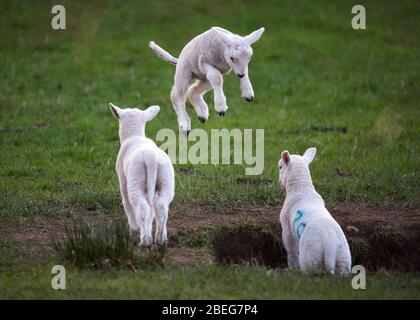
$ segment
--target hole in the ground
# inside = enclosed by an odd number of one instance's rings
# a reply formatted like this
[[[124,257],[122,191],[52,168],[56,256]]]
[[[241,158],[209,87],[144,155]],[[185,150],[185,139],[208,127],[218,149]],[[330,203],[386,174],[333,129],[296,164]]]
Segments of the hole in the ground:
[[[371,234],[364,237],[356,236],[348,238],[352,255],[353,265],[359,264],[364,266],[368,269],[374,271],[380,268],[384,268],[392,270],[409,271],[420,271],[420,251],[416,245],[417,241],[413,236],[405,234],[401,231],[389,226],[377,226]]]
[[[223,227],[216,232],[212,244],[216,260],[221,263],[233,263],[237,264],[250,263],[255,263],[269,266],[270,267],[286,267],[287,263],[287,258],[286,253],[281,244],[276,232],[256,226],[234,226],[232,227]]]
[[[287,255],[280,238],[281,230],[267,228],[267,226],[241,225],[222,227],[216,231],[212,242],[212,246],[217,263],[229,263],[240,264],[255,263],[272,267],[278,267],[283,268],[287,266]],[[418,239],[408,236],[399,231],[389,227],[381,226],[374,229],[371,234],[364,236],[356,236],[348,237],[352,258],[353,265],[362,265],[370,271],[375,271],[381,268],[392,270],[411,271],[420,271],[420,252],[416,244]]]

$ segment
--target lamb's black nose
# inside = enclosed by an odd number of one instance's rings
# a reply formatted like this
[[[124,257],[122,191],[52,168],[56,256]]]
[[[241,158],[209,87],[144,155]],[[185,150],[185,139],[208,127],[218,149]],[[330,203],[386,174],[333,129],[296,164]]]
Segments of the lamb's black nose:
[[[246,75],[242,74],[238,74],[236,75],[240,78],[242,78]]]

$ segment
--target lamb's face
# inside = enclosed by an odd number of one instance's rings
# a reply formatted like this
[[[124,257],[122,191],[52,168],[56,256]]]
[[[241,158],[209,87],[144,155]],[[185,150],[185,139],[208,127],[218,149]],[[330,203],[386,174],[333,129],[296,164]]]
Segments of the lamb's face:
[[[287,183],[289,177],[297,173],[297,171],[302,170],[302,168],[308,169],[309,165],[313,160],[315,156],[316,152],[316,148],[312,147],[305,151],[304,156],[296,155],[290,155],[288,151],[286,150],[282,152],[281,157],[278,163],[279,169],[279,180],[283,186],[286,186],[286,181]]]
[[[226,62],[236,75],[240,78],[244,77],[248,71],[248,65],[253,53],[251,45],[257,41],[258,41],[265,29],[261,28],[244,37],[232,34],[232,33],[222,28],[216,27],[211,28],[217,32],[221,39],[226,45],[224,53],[224,57]]]
[[[232,70],[234,74],[240,78],[244,77],[248,70],[248,65],[250,61],[253,54],[253,50],[252,50],[251,46],[246,43],[241,39],[239,39],[232,44],[226,47],[225,55],[225,59],[228,64]]]

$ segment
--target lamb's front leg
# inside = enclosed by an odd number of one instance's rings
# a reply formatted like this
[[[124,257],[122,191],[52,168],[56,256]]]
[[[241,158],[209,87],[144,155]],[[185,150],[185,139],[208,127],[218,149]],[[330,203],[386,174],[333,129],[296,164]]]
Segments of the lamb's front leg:
[[[298,243],[293,235],[290,225],[287,221],[281,221],[282,231],[282,236],[283,244],[287,252],[288,267],[290,268],[294,268],[298,269],[299,267],[299,248]]]
[[[240,87],[243,99],[244,97],[248,102],[252,102],[254,99],[254,93],[252,85],[249,78],[248,72],[248,70],[242,78],[240,78]]]
[[[204,64],[203,68],[207,78],[214,90],[214,102],[216,111],[220,116],[224,116],[228,108],[226,104],[226,98],[223,91],[223,76],[217,69],[212,66],[208,64]]]

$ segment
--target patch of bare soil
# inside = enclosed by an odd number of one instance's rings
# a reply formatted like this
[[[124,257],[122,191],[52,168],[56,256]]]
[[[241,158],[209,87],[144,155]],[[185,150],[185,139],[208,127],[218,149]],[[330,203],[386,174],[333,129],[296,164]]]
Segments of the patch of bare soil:
[[[202,232],[206,230],[214,230],[210,234],[212,247],[216,261],[233,263],[254,262],[265,264],[272,267],[283,267],[286,263],[286,254],[281,243],[281,228],[278,220],[281,207],[262,207],[254,209],[239,209],[222,212],[208,212],[204,207],[189,205],[182,208],[170,216],[168,224],[168,232],[171,239],[178,234],[194,239]],[[408,271],[420,271],[420,209],[389,209],[361,208],[354,204],[336,204],[329,207],[331,213],[341,226],[348,238],[352,253],[353,264],[362,264],[372,271],[382,267]],[[51,235],[59,239],[64,236],[65,226],[71,224],[71,219],[62,218],[56,219],[48,218],[22,222],[18,224],[12,220],[0,224],[0,237],[12,239],[19,244],[24,244],[40,250],[52,252],[51,243]],[[194,261],[208,261],[212,257],[195,248],[180,248],[176,241],[170,240],[167,255],[168,259],[177,263],[186,263]],[[112,223],[113,217],[98,217],[93,215],[89,217],[95,224]],[[199,241],[194,240],[197,248],[201,246]]]
[[[204,252],[198,249],[187,248],[169,247],[166,253],[166,259],[176,263],[183,264],[187,264],[193,262],[191,261],[198,262],[208,262],[213,260],[211,255]]]

